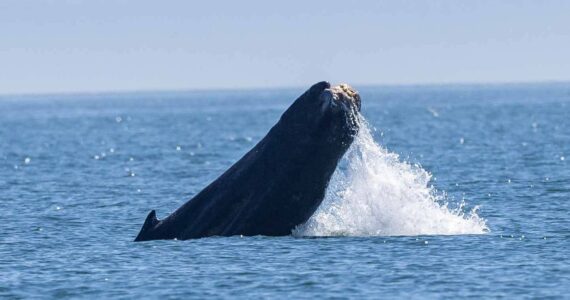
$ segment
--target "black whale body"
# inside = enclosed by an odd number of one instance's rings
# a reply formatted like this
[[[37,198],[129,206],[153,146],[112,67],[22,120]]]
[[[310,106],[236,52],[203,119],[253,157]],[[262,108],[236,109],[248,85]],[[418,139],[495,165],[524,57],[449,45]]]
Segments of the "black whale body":
[[[135,241],[162,239],[191,239],[211,236],[254,235],[283,236],[289,235],[296,226],[307,221],[322,202],[328,184],[337,164],[352,142],[358,130],[356,115],[360,109],[360,96],[347,85],[333,87],[327,82],[318,82],[302,95],[287,109],[278,122],[260,142],[216,180],[166,218],[159,221],[156,217],[155,210],[151,211]]]

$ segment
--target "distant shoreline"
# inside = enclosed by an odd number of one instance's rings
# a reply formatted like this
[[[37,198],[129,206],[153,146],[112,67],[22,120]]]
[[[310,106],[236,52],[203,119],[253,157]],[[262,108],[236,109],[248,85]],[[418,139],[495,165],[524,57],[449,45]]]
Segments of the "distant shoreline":
[[[222,87],[218,88],[201,88],[159,89],[119,90],[85,91],[38,92],[22,93],[0,93],[0,100],[11,98],[61,97],[84,97],[99,96],[108,97],[140,94],[141,95],[150,96],[154,94],[158,95],[197,94],[226,93],[276,92],[296,92],[305,88],[300,86],[284,86],[282,87],[262,87],[226,88]],[[351,84],[357,88],[364,90],[381,88],[394,89],[407,89],[412,88],[425,89],[454,88],[474,88],[521,87],[570,86],[570,81],[555,80],[549,81],[524,81],[502,82],[461,82],[439,83],[423,83],[381,84]]]

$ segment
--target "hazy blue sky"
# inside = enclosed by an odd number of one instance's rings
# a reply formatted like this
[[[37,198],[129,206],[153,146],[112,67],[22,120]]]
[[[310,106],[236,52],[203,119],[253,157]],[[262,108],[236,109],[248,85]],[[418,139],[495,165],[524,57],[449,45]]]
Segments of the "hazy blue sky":
[[[357,84],[385,84],[570,80],[570,1],[310,1],[127,1],[83,1],[1,0],[0,5],[0,93],[18,93],[171,89],[272,87],[277,86],[306,86],[319,80]]]

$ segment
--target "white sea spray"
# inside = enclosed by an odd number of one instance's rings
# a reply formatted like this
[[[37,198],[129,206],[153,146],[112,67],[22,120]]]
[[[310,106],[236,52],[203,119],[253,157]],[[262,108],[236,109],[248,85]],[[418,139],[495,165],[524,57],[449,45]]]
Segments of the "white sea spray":
[[[359,115],[360,130],[353,143],[341,161],[330,182],[324,201],[312,217],[305,223],[297,227],[292,233],[297,236],[370,236],[482,234],[489,231],[484,220],[477,215],[476,208],[469,212],[465,212],[463,202],[457,209],[451,210],[445,202],[446,198],[445,194],[437,191],[430,184],[431,174],[417,165],[412,165],[399,159],[397,154],[391,153],[374,141],[370,128],[365,119]]]

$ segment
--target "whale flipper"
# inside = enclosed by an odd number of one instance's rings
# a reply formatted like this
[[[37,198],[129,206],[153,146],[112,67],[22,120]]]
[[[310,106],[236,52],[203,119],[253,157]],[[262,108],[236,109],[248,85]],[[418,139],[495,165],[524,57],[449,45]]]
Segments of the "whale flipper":
[[[148,233],[150,231],[160,222],[157,218],[156,215],[156,211],[152,210],[148,215],[140,231],[135,240],[135,241],[144,240],[144,238]]]

